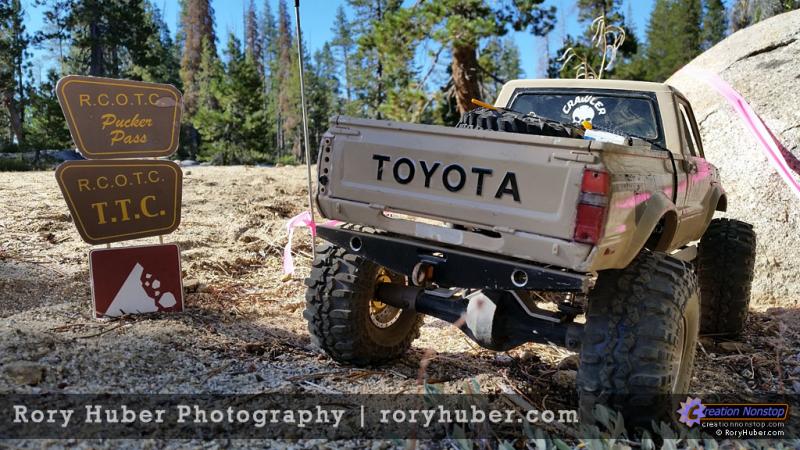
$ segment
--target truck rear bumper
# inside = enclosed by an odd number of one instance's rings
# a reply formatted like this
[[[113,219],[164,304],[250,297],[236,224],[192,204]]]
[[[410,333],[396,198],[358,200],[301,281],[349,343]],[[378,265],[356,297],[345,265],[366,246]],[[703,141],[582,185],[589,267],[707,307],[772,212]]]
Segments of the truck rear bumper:
[[[334,198],[321,194],[317,196],[317,204],[324,217],[349,223],[361,224],[391,233],[458,248],[491,254],[497,256],[514,258],[527,261],[535,261],[535,264],[564,268],[577,272],[589,272],[594,253],[591,245],[514,230],[495,227],[492,231],[494,236],[466,230],[459,230],[407,219],[388,217],[384,214],[385,206],[369,204]]]
[[[422,268],[430,279],[441,286],[484,289],[562,291],[581,292],[587,289],[588,275],[566,270],[542,266],[527,261],[499,256],[462,248],[455,248],[420,239],[381,233],[368,232],[355,229],[348,225],[335,226],[321,225],[316,228],[320,237],[336,245],[385,267],[414,279]]]

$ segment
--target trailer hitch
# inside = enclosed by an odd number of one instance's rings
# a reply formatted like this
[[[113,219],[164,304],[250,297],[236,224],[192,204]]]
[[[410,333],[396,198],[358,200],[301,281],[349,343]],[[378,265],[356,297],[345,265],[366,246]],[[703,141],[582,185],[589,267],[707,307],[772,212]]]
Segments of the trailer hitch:
[[[522,300],[516,292],[501,290],[479,290],[459,295],[459,291],[447,289],[427,290],[421,287],[385,283],[377,285],[376,298],[382,302],[401,309],[413,310],[419,313],[435,317],[455,325],[471,339],[484,348],[497,351],[509,350],[527,342],[533,342],[565,346],[573,350],[579,348],[582,331],[582,326],[572,322],[572,318],[562,313],[543,310]]]

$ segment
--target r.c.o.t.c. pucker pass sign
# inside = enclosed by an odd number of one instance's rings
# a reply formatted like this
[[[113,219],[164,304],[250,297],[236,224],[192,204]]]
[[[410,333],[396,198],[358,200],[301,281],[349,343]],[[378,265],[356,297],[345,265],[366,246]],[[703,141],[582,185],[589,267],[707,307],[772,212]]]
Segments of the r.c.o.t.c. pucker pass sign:
[[[145,82],[81,76],[66,76],[57,83],[56,92],[75,144],[83,156],[90,159],[107,159],[169,156],[178,148],[181,114],[181,93],[172,86]]]

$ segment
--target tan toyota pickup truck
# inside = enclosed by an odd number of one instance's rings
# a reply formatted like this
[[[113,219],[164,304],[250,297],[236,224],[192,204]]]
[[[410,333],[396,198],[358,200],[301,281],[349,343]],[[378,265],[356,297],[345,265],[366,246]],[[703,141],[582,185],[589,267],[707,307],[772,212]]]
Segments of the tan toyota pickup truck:
[[[688,393],[698,333],[735,334],[741,331],[747,313],[756,238],[750,225],[730,219],[712,219],[716,211],[725,211],[728,200],[716,167],[704,157],[699,131],[689,103],[674,87],[656,83],[602,80],[517,80],[505,84],[495,104],[467,112],[455,128],[336,116],[320,145],[316,202],[323,217],[337,221],[318,227],[320,237],[331,243],[320,247],[309,279],[305,314],[313,340],[337,361],[367,366],[401,356],[418,335],[421,315],[431,315],[455,324],[482,347],[503,351],[527,342],[558,343],[581,353],[578,386],[582,413],[590,414],[598,400],[624,411],[629,417],[646,417],[670,409],[668,393]],[[641,411],[641,399],[631,395],[652,395],[652,403]]]

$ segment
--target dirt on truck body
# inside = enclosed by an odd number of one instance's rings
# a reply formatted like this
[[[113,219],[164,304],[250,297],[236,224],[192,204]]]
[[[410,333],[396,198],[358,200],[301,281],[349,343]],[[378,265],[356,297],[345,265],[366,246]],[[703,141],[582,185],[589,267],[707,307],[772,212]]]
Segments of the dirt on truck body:
[[[740,332],[748,307],[755,241],[751,226],[742,222],[713,218],[715,211],[725,211],[728,201],[716,167],[705,159],[691,105],[677,90],[659,83],[595,80],[518,80],[505,84],[494,106],[466,112],[456,128],[337,117],[322,140],[318,168],[317,204],[323,216],[344,223],[319,226],[319,235],[332,244],[321,247],[308,281],[306,316],[313,340],[338,361],[369,365],[402,355],[416,337],[421,313],[457,324],[471,338],[488,349],[506,350],[526,342],[559,342],[582,354],[577,383],[583,416],[590,418],[595,404],[604,403],[648,424],[653,415],[674,411],[669,394],[688,392],[699,331],[729,336]],[[541,306],[541,299],[551,299],[556,308]],[[640,395],[652,396],[643,404]]]

